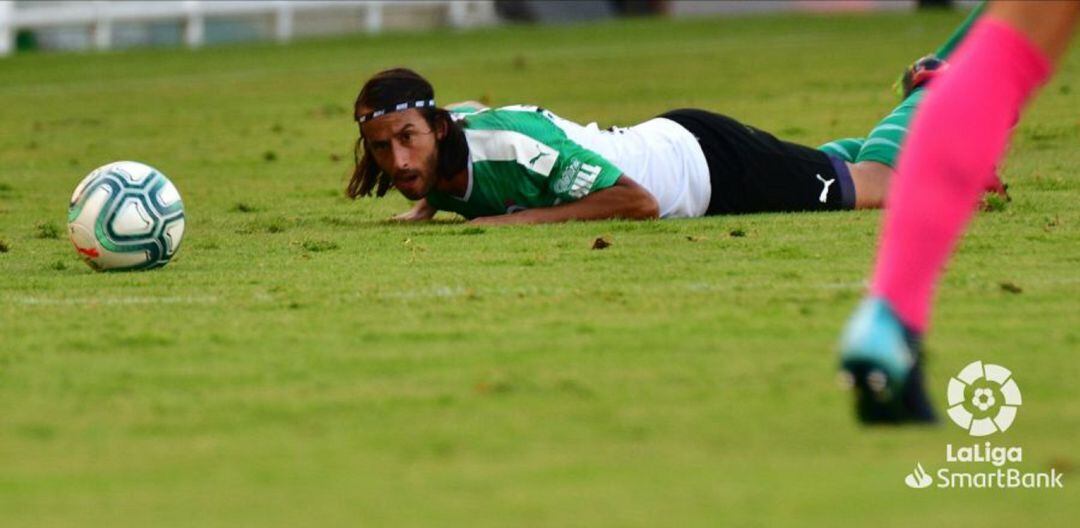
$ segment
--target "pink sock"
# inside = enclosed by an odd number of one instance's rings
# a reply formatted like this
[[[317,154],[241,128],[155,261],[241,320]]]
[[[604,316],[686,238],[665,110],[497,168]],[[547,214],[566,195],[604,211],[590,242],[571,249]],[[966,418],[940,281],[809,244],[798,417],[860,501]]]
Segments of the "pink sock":
[[[914,119],[909,139],[902,151],[890,190],[872,292],[888,300],[902,321],[920,332],[925,329],[934,286],[959,237],[978,206],[982,192],[988,185],[1007,145],[1011,129],[1024,103],[1049,76],[1052,67],[1044,54],[1021,33],[1004,22],[985,16],[973,29],[955,54],[948,71],[935,80]]]

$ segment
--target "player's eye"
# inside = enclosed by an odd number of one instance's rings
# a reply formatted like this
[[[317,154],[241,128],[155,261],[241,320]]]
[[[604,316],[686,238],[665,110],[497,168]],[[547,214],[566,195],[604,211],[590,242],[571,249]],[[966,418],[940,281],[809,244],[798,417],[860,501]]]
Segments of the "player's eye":
[[[387,150],[389,146],[389,141],[370,141],[370,146],[373,151],[380,152]]]
[[[400,143],[404,146],[409,146],[411,142],[412,134],[410,133],[401,133],[398,137]]]

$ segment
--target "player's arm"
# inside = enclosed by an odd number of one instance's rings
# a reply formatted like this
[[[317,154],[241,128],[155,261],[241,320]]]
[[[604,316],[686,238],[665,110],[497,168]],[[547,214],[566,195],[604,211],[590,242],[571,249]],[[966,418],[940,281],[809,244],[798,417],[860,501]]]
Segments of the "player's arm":
[[[655,198],[644,188],[625,175],[621,175],[614,184],[609,187],[592,192],[578,200],[549,207],[530,209],[511,214],[476,218],[469,223],[484,225],[531,224],[560,222],[576,220],[630,219],[637,220],[654,219],[659,217],[659,207]]]
[[[425,221],[432,219],[437,212],[438,209],[429,204],[425,197],[415,202],[413,208],[406,212],[393,216],[392,219],[396,221],[408,222]]]

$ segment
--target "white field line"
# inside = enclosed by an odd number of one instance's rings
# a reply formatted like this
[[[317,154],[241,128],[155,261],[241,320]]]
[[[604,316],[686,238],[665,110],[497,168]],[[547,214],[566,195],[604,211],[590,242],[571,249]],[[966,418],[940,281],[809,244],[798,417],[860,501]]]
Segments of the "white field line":
[[[355,294],[352,298],[413,299],[448,298],[466,297],[474,295],[496,296],[531,295],[558,295],[580,293],[609,293],[616,292],[639,293],[671,293],[675,291],[690,293],[713,292],[740,292],[739,282],[717,283],[697,282],[681,285],[675,288],[664,286],[644,286],[618,287],[586,292],[579,288],[551,287],[547,286],[543,287],[536,286],[512,288],[494,288],[455,286],[442,286],[431,288],[383,292],[376,292],[372,294]],[[858,282],[839,283],[802,284],[798,287],[813,290],[853,290],[862,291],[867,289],[868,284],[862,280]]]
[[[139,296],[55,298],[35,296],[7,297],[0,299],[0,305],[48,306],[149,305],[155,304],[206,305],[227,302],[266,304],[279,303],[286,299],[263,293],[255,293],[249,296],[240,295],[227,300],[217,296]],[[344,296],[344,300],[369,299],[373,298],[400,300],[461,298],[480,295],[485,296],[506,296],[525,295],[536,296],[569,295],[581,293],[598,293],[594,291],[585,291],[579,288],[543,286],[528,286],[507,288],[471,287],[456,285],[447,285],[428,288],[390,291],[356,292]],[[674,288],[662,286],[626,286],[603,289],[599,293],[610,293],[615,292],[660,294],[681,291],[687,293],[718,292],[734,292],[739,290],[739,282],[719,283],[697,282],[682,285]],[[801,287],[813,290],[864,290],[867,285],[863,282],[846,283],[826,283],[801,285]]]
[[[748,292],[737,280],[723,283],[705,282],[688,283],[677,286],[625,286],[586,291],[580,288],[550,286],[494,287],[471,287],[459,285],[448,285],[425,288],[367,292],[352,292],[336,298],[339,300],[379,299],[412,300],[460,298],[475,296],[508,296],[523,295],[540,296],[606,293],[669,294],[673,293]],[[56,298],[27,296],[19,297],[11,296],[0,299],[0,305],[49,306],[138,305],[163,304],[176,304],[205,305],[226,302],[266,304],[279,303],[288,299],[261,292],[248,295],[240,295],[227,299],[216,296],[143,296],[68,298]],[[847,282],[800,283],[792,287],[790,291],[807,290],[848,290],[860,292],[868,291],[869,282],[863,281]],[[1072,285],[1080,283],[1080,277],[1024,282],[1021,287],[1039,287]]]
[[[586,291],[581,288],[552,286],[526,286],[506,288],[474,287],[459,285],[450,285],[393,291],[357,292],[347,295],[350,300],[377,298],[381,299],[439,299],[475,296],[498,296],[531,295],[545,296],[587,293],[636,293],[640,294],[703,293],[713,292],[744,293],[748,291],[738,280],[720,283],[710,282],[698,282],[682,284],[674,287],[662,285],[637,285],[606,288]],[[847,290],[865,293],[869,291],[870,283],[865,280],[845,282],[801,283],[793,284],[789,291],[810,290]],[[1080,283],[1080,277],[1023,282],[1021,287],[1040,287],[1070,285]]]

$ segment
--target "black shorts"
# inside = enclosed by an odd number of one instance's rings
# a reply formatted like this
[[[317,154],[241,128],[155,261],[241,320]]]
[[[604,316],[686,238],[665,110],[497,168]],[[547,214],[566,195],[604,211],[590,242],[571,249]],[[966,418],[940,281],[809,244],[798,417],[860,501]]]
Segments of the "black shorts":
[[[780,140],[768,133],[725,116],[698,109],[679,109],[658,116],[674,121],[696,136],[703,151],[709,168],[712,192],[706,215],[783,211],[837,210],[854,208],[855,195],[850,173],[844,161],[812,148]]]

